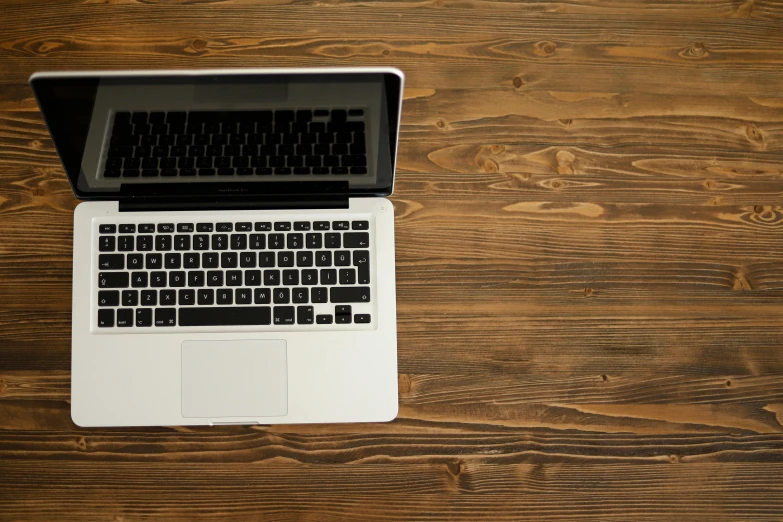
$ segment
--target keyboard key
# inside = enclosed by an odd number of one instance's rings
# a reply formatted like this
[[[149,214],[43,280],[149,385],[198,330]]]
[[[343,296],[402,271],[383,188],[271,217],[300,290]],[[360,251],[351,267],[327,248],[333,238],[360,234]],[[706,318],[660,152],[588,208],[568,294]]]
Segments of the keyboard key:
[[[103,236],[99,238],[99,251],[104,252],[111,252],[115,251],[116,241],[114,236]]]
[[[369,222],[367,221],[352,221],[351,225],[353,230],[368,230],[369,228]]]
[[[218,268],[219,264],[219,258],[218,253],[211,252],[207,253],[202,253],[202,264],[203,268]]]
[[[264,270],[264,284],[267,286],[279,286],[281,283],[280,274],[280,270]]]
[[[303,243],[304,239],[302,233],[292,233],[287,235],[287,249],[299,249],[303,247]]]
[[[290,292],[288,288],[275,288],[273,291],[273,302],[276,304],[285,304],[289,303],[290,299]]]
[[[305,269],[307,270],[302,270],[301,274],[302,284],[311,286],[318,284],[318,271],[315,269]]]
[[[196,268],[200,268],[200,257],[198,253],[187,253],[183,255],[183,267],[191,269]]]
[[[207,271],[207,285],[211,287],[219,287],[223,286],[223,271]]]
[[[134,311],[131,309],[118,309],[117,312],[117,327],[132,327],[134,319]]]
[[[275,255],[271,252],[259,252],[259,259],[258,266],[263,268],[266,267],[275,267]]]
[[[284,238],[284,234],[268,234],[268,249],[281,249],[285,247]]]
[[[216,234],[212,236],[212,250],[226,250],[228,247],[228,234]]]
[[[160,305],[172,306],[176,304],[176,290],[165,289],[167,290],[161,290],[159,296]]]
[[[165,264],[165,268],[170,269],[177,269],[181,267],[181,254],[177,253],[167,253],[164,258]]]
[[[179,287],[184,287],[186,282],[186,275],[184,271],[170,271],[169,274],[169,286],[174,288]]]
[[[333,230],[349,230],[350,226],[348,221],[336,221],[331,224],[333,225],[332,226]]]
[[[236,231],[251,231],[252,229],[252,224],[249,222],[242,222],[236,224]]]
[[[136,228],[135,224],[120,224],[119,227],[119,232],[122,234],[127,234],[134,233],[136,232]]]
[[[172,235],[156,235],[155,238],[155,249],[158,251],[168,251],[172,249]]]
[[[231,234],[231,250],[243,250],[247,249],[247,234]]]
[[[334,287],[330,289],[330,302],[335,303],[351,303],[370,302],[370,298],[371,296],[369,287],[362,286],[358,287]]]
[[[156,327],[169,327],[176,326],[176,308],[156,308],[155,311],[155,323],[154,323]]]
[[[369,253],[368,251],[360,251],[358,250],[353,252],[353,265],[357,267],[358,276],[357,280],[358,284],[366,285],[370,283],[370,276]]]
[[[142,290],[141,293],[141,300],[140,302],[142,306],[153,306],[157,305],[157,290]]]
[[[99,288],[127,288],[130,283],[130,274],[126,272],[100,272],[98,278]]]
[[[252,294],[250,289],[244,288],[237,288],[235,291],[235,301],[237,305],[244,304],[252,304]]]
[[[214,304],[214,290],[210,289],[198,289],[197,292],[197,301],[198,305],[210,305]]]
[[[152,269],[161,269],[163,266],[163,258],[161,254],[146,254],[145,259],[145,268],[149,270]]]
[[[334,253],[334,266],[350,266],[351,260],[350,252],[345,250],[341,250]]]
[[[144,254],[127,254],[127,268],[136,270],[137,269],[142,269],[144,265]]]
[[[349,305],[339,305],[335,307],[335,314],[338,315],[351,315],[352,311],[352,307]]]
[[[211,223],[198,223],[196,226],[196,230],[199,232],[212,232],[213,230],[213,224]]]
[[[276,325],[290,325],[294,324],[294,317],[295,311],[293,306],[275,306],[274,309],[274,318],[273,323]]]
[[[187,273],[187,279],[189,287],[203,287],[205,283],[205,275],[204,271],[199,271],[193,270],[188,272]]]
[[[270,231],[272,230],[272,226],[270,222],[256,222],[254,226],[255,231]]]
[[[294,267],[294,252],[284,251],[282,252],[278,252],[278,265],[276,266],[283,267]]]
[[[148,327],[152,326],[152,308],[137,308],[136,311],[136,327]]]
[[[238,265],[238,254],[235,252],[222,252],[221,255],[221,268],[236,268]]]
[[[124,290],[121,297],[123,306],[137,306],[138,302],[139,294],[137,290]]]
[[[311,306],[297,306],[297,324],[301,324],[308,325],[314,323],[314,308]]]
[[[297,265],[299,267],[309,267],[313,266],[313,252],[309,251],[299,251],[296,253]]]
[[[309,289],[300,287],[292,289],[292,302],[297,304],[308,303],[309,301]]]
[[[136,251],[152,251],[153,247],[153,236],[149,235],[140,235],[136,237]]]
[[[134,236],[119,236],[118,241],[118,251],[134,251]]]
[[[263,234],[250,234],[250,238],[249,247],[250,249],[259,250],[266,248],[266,236]]]
[[[242,270],[230,270],[225,272],[225,284],[228,286],[238,286],[242,285]]]
[[[150,287],[161,288],[167,286],[167,273],[164,271],[155,271],[150,273]]]
[[[139,233],[146,234],[155,232],[155,225],[153,224],[139,224],[138,229]]]
[[[220,289],[216,290],[216,301],[218,305],[228,305],[233,304],[233,291],[229,289]]]
[[[114,325],[115,313],[113,309],[98,309],[98,327],[102,328],[109,327],[113,327]]]
[[[340,233],[325,233],[325,248],[341,248],[341,237]]]
[[[239,254],[239,261],[240,267],[245,268],[252,268],[256,267],[256,256],[254,252],[243,252]]]
[[[344,234],[343,240],[343,244],[345,248],[369,248],[369,232],[349,232]]]
[[[311,227],[310,223],[308,222],[294,222],[294,230],[299,231],[309,231]]]
[[[193,232],[194,230],[194,225],[191,223],[180,223],[178,224],[177,225],[177,232]]]
[[[326,230],[330,230],[330,222],[326,221],[316,221],[313,225],[313,229],[315,230],[319,230],[323,231]]]
[[[327,289],[323,287],[311,288],[311,301],[314,303],[327,303]]]
[[[349,324],[353,321],[351,315],[337,315],[335,316],[336,322],[335,320],[336,324]]]
[[[198,234],[193,236],[193,250],[209,250],[209,236],[205,234]]]
[[[321,269],[320,274],[320,280],[322,285],[329,285],[329,286],[337,284],[337,271],[334,269]]]
[[[176,230],[174,224],[170,223],[162,223],[157,225],[157,232],[160,233],[172,233]]]
[[[191,241],[189,235],[178,235],[174,237],[174,249],[177,251],[185,251],[190,250]]]
[[[178,300],[180,306],[190,306],[195,304],[195,290],[189,289],[180,289],[178,292]]]
[[[119,291],[115,290],[106,290],[98,292],[98,303],[99,307],[119,306],[120,299],[120,295]]]
[[[275,222],[274,227],[275,231],[290,231],[291,229],[291,223],[289,222]]]
[[[103,224],[99,225],[99,233],[102,234],[112,234],[116,232],[116,225],[112,224]]]
[[[105,270],[120,270],[124,269],[124,265],[125,257],[123,254],[99,254],[99,265],[100,269]]]
[[[309,233],[305,235],[306,248],[311,249],[317,249],[322,248],[322,233]]]
[[[356,271],[352,267],[347,269],[339,269],[339,283],[342,285],[351,285],[356,284]]]
[[[267,304],[271,303],[271,295],[272,289],[268,288],[255,288],[254,291],[254,304]]]
[[[316,323],[319,324],[332,324],[333,322],[333,315],[323,314],[321,315],[317,315],[316,318]]]
[[[245,286],[260,286],[261,282],[261,270],[247,270],[243,273],[245,274]]]
[[[233,223],[228,223],[224,222],[222,223],[217,223],[216,226],[216,231],[219,232],[232,232],[233,230]]]
[[[287,286],[293,286],[299,284],[299,270],[283,270],[283,284]]]
[[[316,254],[316,260],[315,264],[319,267],[327,267],[332,266],[332,252],[328,251],[321,251]]]

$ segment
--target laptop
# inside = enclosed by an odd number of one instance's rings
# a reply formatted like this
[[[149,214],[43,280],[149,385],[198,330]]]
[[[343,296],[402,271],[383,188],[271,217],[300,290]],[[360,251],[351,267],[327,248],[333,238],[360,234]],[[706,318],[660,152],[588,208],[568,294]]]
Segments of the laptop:
[[[71,415],[78,426],[137,426],[363,422],[392,420],[398,412],[394,239],[392,194],[403,88],[403,73],[389,68],[328,68],[36,73],[29,80],[76,198],[82,200],[74,214],[73,266]]]

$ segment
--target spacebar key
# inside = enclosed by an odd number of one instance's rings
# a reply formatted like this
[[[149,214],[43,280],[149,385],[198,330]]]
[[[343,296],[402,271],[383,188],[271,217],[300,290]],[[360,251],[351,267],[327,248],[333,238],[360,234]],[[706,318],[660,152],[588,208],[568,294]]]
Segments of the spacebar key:
[[[179,308],[179,326],[224,326],[247,325],[271,325],[271,308],[267,306],[262,306],[242,307],[235,306],[231,307],[209,307]]]
[[[330,303],[351,303],[370,302],[370,287],[353,287],[347,286],[345,287],[334,287],[330,289]]]

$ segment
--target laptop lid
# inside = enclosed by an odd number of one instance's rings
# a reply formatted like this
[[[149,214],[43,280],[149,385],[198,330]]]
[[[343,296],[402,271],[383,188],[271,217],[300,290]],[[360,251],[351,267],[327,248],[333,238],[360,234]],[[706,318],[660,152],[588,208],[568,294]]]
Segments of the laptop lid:
[[[209,201],[219,206],[227,200],[277,199],[292,196],[301,200],[390,195],[393,187],[404,75],[399,70],[384,68],[350,68],[342,69],[260,69],[62,73],[35,73],[30,82],[76,198],[144,201],[163,200],[175,206],[192,200]]]

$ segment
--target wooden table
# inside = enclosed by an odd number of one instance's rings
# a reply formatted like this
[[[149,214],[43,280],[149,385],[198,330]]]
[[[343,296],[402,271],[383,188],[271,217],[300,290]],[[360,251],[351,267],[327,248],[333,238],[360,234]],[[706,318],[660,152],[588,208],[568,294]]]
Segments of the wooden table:
[[[588,517],[623,520],[648,518],[783,519],[783,4],[756,0],[519,2],[483,0],[197,2],[171,6],[65,0],[37,6],[18,0],[0,0],[0,474],[0,520],[307,520],[494,520]],[[79,429],[69,417],[72,194],[25,80],[33,71],[67,69],[394,65],[408,73],[396,189],[400,415],[389,424],[197,428]]]

